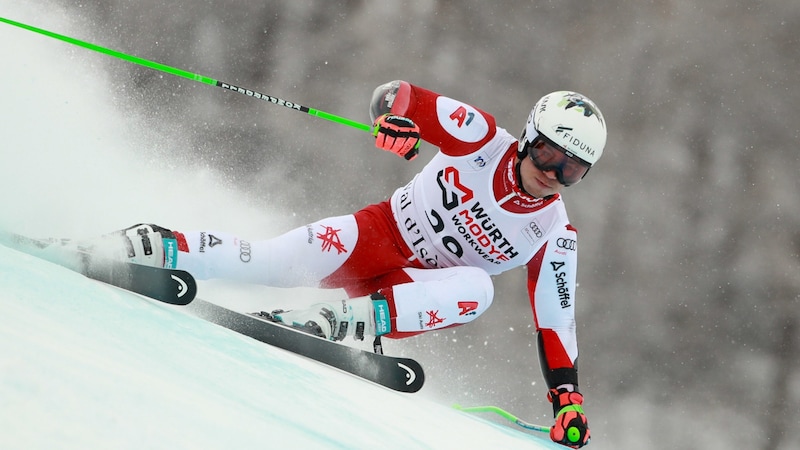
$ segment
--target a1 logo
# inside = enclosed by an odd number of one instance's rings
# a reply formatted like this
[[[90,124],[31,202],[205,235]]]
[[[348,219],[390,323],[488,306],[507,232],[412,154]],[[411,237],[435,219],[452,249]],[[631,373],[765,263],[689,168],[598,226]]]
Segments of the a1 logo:
[[[473,143],[478,142],[486,136],[489,130],[488,124],[484,116],[475,109],[470,106],[447,97],[439,96],[436,101],[437,115],[440,123],[444,130],[454,137],[466,143]]]

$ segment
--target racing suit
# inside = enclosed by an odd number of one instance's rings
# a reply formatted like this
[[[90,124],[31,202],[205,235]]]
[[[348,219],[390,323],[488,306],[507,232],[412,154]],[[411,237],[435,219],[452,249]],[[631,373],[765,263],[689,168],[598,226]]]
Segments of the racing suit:
[[[517,166],[517,139],[496,124],[493,116],[472,106],[403,81],[395,81],[376,88],[370,111],[373,118],[386,112],[410,118],[419,126],[421,139],[440,149],[409,183],[395,191],[391,198],[349,215],[327,218],[298,228],[269,240],[249,241],[227,233],[209,231],[177,233],[180,253],[175,266],[193,273],[197,278],[227,278],[279,287],[305,286],[343,289],[352,297],[379,292],[388,300],[392,328],[387,337],[399,338],[467,323],[489,308],[495,294],[490,276],[524,265],[527,269],[527,291],[537,335],[541,365],[549,388],[578,383],[576,364],[578,355],[575,320],[577,245],[576,229],[570,225],[561,195],[535,199],[521,189]]]

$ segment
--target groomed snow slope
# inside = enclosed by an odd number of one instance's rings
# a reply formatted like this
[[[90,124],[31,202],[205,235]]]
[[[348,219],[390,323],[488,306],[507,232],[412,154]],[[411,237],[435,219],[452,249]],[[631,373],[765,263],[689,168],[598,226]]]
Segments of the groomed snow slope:
[[[417,449],[421,448],[498,449],[529,449],[564,448],[539,437],[437,404],[414,395],[396,393],[311,361],[263,344],[193,317],[176,307],[164,305],[94,281],[44,261],[0,246],[0,404],[3,410],[3,431],[0,435],[0,448],[51,449],[124,448],[212,448]]]

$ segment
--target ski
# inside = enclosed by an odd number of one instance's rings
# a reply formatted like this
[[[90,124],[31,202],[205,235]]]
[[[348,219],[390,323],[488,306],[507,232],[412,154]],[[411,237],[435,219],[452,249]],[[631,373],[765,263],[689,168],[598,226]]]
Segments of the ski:
[[[121,261],[99,260],[89,253],[60,245],[61,241],[53,239],[35,239],[18,234],[0,230],[0,243],[10,248],[48,261],[82,274],[89,278],[133,292],[162,302],[177,305],[187,305],[196,297],[197,287],[195,280],[187,271],[150,267]]]
[[[383,355],[351,347],[305,333],[287,326],[231,310],[196,298],[186,309],[196,316],[262,342],[317,361],[396,391],[414,393],[421,389],[424,383],[424,374],[421,365],[413,359]]]

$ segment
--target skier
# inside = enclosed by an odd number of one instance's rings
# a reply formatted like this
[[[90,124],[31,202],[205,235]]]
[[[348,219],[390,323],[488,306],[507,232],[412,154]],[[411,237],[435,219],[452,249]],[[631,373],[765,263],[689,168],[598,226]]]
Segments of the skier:
[[[124,237],[126,256],[135,263],[183,269],[200,279],[222,278],[279,287],[343,288],[350,298],[337,302],[316,304],[307,308],[272,312],[273,318],[331,340],[340,340],[349,335],[362,340],[365,335],[400,338],[468,323],[482,314],[493,302],[492,275],[526,265],[528,294],[537,333],[539,356],[556,422],[549,435],[556,442],[578,449],[589,442],[590,433],[578,386],[575,310],[576,299],[577,231],[569,222],[560,192],[565,187],[578,183],[601,156],[606,140],[606,126],[600,110],[587,97],[575,92],[558,91],[544,96],[535,104],[518,139],[496,125],[494,117],[477,108],[403,81],[393,81],[375,89],[370,107],[376,146],[409,160],[417,156],[421,139],[440,148],[432,160],[406,185],[396,190],[391,198],[348,215],[322,219],[268,240],[255,241],[216,231],[181,232],[147,224],[137,225],[114,235]]]

